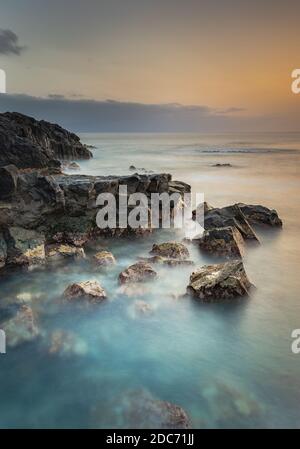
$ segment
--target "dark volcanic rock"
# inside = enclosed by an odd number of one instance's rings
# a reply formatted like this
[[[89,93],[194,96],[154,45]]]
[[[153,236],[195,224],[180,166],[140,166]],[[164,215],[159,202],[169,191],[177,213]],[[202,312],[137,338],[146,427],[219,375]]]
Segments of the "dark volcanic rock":
[[[251,239],[259,241],[258,237],[246,218],[242,211],[238,205],[234,205],[221,208],[216,208],[210,209],[205,212],[204,219],[205,229],[211,230],[215,228],[230,227],[236,227],[245,239]]]
[[[60,167],[59,160],[78,159],[88,159],[92,157],[92,154],[85,145],[81,144],[79,137],[56,124],[52,124],[45,121],[38,121],[32,118],[19,113],[8,113],[0,114],[0,167],[12,164],[19,168],[35,168]]]
[[[45,238],[43,234],[41,234],[34,230],[30,230],[15,226],[7,229],[5,236],[7,248],[7,265],[12,266],[31,266],[43,264],[45,261]]]
[[[187,288],[187,293],[193,296],[197,300],[203,302],[219,302],[232,300],[232,299],[249,295],[252,285],[249,280],[244,269],[243,263],[240,261],[233,261],[215,265],[209,265],[201,267],[190,276],[190,282]]]
[[[204,231],[203,236],[197,241],[200,249],[209,253],[221,256],[230,257],[242,257],[244,252],[244,241],[242,236],[238,229],[234,227],[226,227],[222,228],[216,228],[209,230]]]
[[[267,225],[277,227],[282,227],[282,221],[279,217],[277,211],[273,209],[269,209],[266,207],[259,205],[250,205],[239,203],[238,205],[244,215],[251,224],[258,225]]]
[[[18,168],[13,165],[9,165],[4,167],[0,167],[0,200],[6,200],[12,198],[16,191],[17,184]]]

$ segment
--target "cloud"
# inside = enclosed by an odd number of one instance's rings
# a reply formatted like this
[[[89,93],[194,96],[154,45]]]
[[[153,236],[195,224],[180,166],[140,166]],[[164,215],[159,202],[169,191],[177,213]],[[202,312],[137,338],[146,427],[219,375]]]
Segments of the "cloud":
[[[25,48],[24,46],[20,46],[18,43],[19,39],[17,35],[12,31],[8,29],[0,29],[0,54],[6,55],[10,55],[12,54],[16,55],[20,55]]]
[[[30,115],[38,119],[43,119],[58,123],[67,128],[79,132],[181,132],[218,131],[227,130],[232,124],[232,120],[238,119],[238,114],[230,115],[216,110],[204,105],[182,105],[177,103],[161,104],[148,104],[133,102],[124,102],[112,100],[98,101],[90,99],[76,98],[66,98],[62,95],[52,94],[45,98],[19,94],[5,94],[0,96],[0,112],[15,111]]]

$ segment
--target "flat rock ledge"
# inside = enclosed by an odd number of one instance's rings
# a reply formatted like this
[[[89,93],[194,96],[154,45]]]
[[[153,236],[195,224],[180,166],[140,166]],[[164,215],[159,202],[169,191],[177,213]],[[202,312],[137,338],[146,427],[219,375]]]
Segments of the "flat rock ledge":
[[[249,280],[245,271],[242,261],[233,261],[231,262],[226,262],[221,264],[209,265],[204,266],[193,272],[190,277],[190,282],[187,288],[187,293],[200,302],[208,303],[228,301],[238,298],[249,296],[252,285]]]
[[[187,259],[173,259],[167,258],[160,256],[154,256],[150,257],[140,257],[139,259],[142,261],[152,264],[157,264],[166,265],[170,267],[183,266],[189,266],[194,264],[193,260]]]
[[[150,253],[151,254],[159,256],[166,258],[183,260],[189,258],[189,253],[188,249],[184,244],[177,242],[165,242],[167,243],[154,244]]]
[[[217,228],[209,230],[204,231],[203,236],[199,239],[196,240],[199,246],[200,250],[214,255],[231,258],[235,258],[240,257],[241,259],[244,254],[244,241],[242,236],[238,229],[234,227],[225,227],[223,228]]]
[[[144,282],[156,278],[157,274],[150,264],[142,261],[140,261],[130,266],[119,274],[119,284],[135,283]]]
[[[99,303],[105,300],[107,296],[105,291],[97,281],[93,280],[88,280],[90,281],[86,281],[78,283],[74,283],[68,286],[64,292],[63,297],[69,301],[77,301],[86,300],[91,303]]]

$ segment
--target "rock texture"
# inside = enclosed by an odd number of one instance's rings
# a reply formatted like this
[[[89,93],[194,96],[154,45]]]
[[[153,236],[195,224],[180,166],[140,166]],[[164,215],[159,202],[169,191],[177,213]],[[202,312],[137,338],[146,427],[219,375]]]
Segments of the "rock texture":
[[[209,230],[204,231],[203,235],[197,242],[201,250],[214,255],[228,257],[242,257],[244,253],[244,241],[242,236],[238,229],[234,227],[225,227],[223,228],[216,228]]]
[[[16,347],[33,340],[39,335],[39,331],[36,325],[32,309],[26,305],[22,305],[14,316],[5,322],[1,324],[1,328],[5,331],[6,335],[6,342],[9,347]]]
[[[64,261],[67,259],[72,259],[72,260],[85,258],[85,254],[84,249],[76,246],[74,246],[67,244],[53,244],[55,245],[51,245],[47,246],[46,250],[46,254],[47,262],[51,262],[49,263],[56,262]]]
[[[91,303],[97,303],[101,302],[107,298],[105,291],[97,281],[92,280],[90,281],[86,281],[72,284],[66,288],[64,292],[64,296],[67,300],[71,301],[86,300]]]
[[[248,296],[252,285],[249,280],[246,273],[242,261],[234,261],[221,264],[203,266],[191,274],[190,278],[190,282],[187,288],[187,293],[193,296],[197,300],[203,302],[216,302],[229,301],[239,297]]]
[[[204,220],[204,227],[209,230],[211,229],[225,227],[236,227],[245,239],[250,239],[254,240],[259,241],[258,237],[246,218],[242,211],[238,205],[234,205],[221,208],[215,208],[205,211]]]
[[[146,282],[144,281],[150,280],[156,277],[157,275],[156,271],[152,267],[151,265],[145,262],[141,261],[130,266],[125,270],[119,274],[119,282],[122,284],[141,282]]]
[[[189,252],[186,246],[181,243],[175,242],[165,242],[167,243],[154,244],[150,253],[159,256],[166,258],[177,259],[181,260],[186,259],[189,257]]]
[[[100,251],[93,256],[93,264],[99,267],[103,267],[113,265],[117,264],[116,263],[116,261],[112,253],[108,251]]]
[[[33,168],[60,167],[59,160],[78,159],[88,159],[93,156],[89,149],[79,141],[81,140],[74,134],[65,130],[58,125],[43,121],[38,121],[32,118],[16,112],[8,113],[0,114],[0,167],[12,164],[19,168]]]
[[[241,210],[244,215],[251,224],[258,225],[267,225],[277,227],[282,227],[282,221],[279,217],[277,211],[273,209],[269,209],[266,207],[259,205],[250,205],[239,203],[238,206]]]

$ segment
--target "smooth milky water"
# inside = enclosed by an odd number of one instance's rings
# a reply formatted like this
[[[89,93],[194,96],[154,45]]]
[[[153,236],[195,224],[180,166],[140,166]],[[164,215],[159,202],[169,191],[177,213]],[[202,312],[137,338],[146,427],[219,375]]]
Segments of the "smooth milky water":
[[[300,328],[299,223],[300,213],[299,192],[300,134],[274,134],[251,135],[133,134],[86,134],[81,136],[84,142],[95,146],[94,159],[81,163],[80,173],[117,175],[130,174],[129,165],[157,172],[169,172],[176,179],[191,183],[194,192],[204,192],[206,201],[215,206],[223,206],[238,202],[266,205],[277,210],[284,223],[283,230],[257,230],[262,242],[260,246],[247,246],[244,262],[249,278],[257,287],[251,298],[237,305],[200,305],[189,299],[175,299],[171,296],[183,294],[193,267],[167,268],[156,266],[159,278],[127,297],[120,289],[117,280],[118,273],[141,256],[147,256],[154,242],[181,239],[183,234],[170,230],[158,231],[150,237],[134,240],[106,240],[98,242],[86,250],[88,255],[103,247],[112,251],[117,260],[117,267],[105,272],[93,271],[87,261],[69,264],[52,270],[18,274],[0,282],[0,300],[22,298],[29,302],[37,316],[42,335],[36,342],[14,349],[8,348],[6,355],[0,355],[0,427],[110,427],[145,427],[143,418],[133,420],[126,407],[131,394],[142,398],[145,394],[180,405],[186,410],[195,428],[272,427],[300,427],[300,356],[291,352],[291,330]],[[109,299],[104,305],[90,309],[62,305],[60,296],[70,282],[96,278],[107,291]],[[61,353],[55,353],[51,345],[51,335],[59,330],[71,333],[73,340]],[[142,316],[137,313],[134,305],[136,300],[146,301],[153,306],[153,314]],[[196,266],[215,261],[202,255],[196,247],[188,246]],[[231,163],[233,167],[212,167],[216,163]]]

